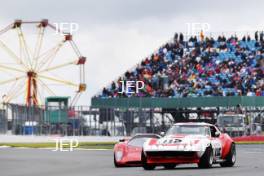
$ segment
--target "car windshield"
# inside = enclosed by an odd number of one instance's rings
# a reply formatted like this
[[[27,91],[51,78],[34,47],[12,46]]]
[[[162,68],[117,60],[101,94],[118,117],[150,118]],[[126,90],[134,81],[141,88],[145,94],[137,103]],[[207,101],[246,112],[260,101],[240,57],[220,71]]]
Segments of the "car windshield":
[[[210,133],[209,128],[207,126],[193,125],[176,125],[172,126],[167,132],[166,135],[175,135],[179,134],[190,135],[209,135]]]
[[[220,127],[221,126],[242,126],[243,124],[243,117],[237,116],[219,116]]]
[[[130,140],[128,144],[131,146],[140,147],[142,147],[144,143],[148,138],[147,137],[143,137],[141,138],[135,138],[131,140]]]

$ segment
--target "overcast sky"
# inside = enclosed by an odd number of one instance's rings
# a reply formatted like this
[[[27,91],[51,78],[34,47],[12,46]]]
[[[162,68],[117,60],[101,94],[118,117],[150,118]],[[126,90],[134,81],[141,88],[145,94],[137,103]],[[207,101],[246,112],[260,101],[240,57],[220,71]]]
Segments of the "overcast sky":
[[[75,22],[79,24],[79,30],[74,34],[74,38],[82,54],[87,57],[86,74],[87,90],[81,98],[79,104],[86,105],[90,104],[90,98],[100,89],[122,74],[128,69],[136,65],[141,60],[167,41],[178,31],[186,33],[187,29],[186,23],[206,23],[210,24],[210,32],[242,31],[245,33],[248,31],[261,30],[264,26],[264,1],[249,0],[223,0],[219,1],[205,0],[118,0],[65,0],[61,1],[47,0],[16,0],[7,0],[1,2],[0,18],[0,27],[2,28],[11,22],[15,19],[32,20],[37,20],[45,18],[52,22]]]

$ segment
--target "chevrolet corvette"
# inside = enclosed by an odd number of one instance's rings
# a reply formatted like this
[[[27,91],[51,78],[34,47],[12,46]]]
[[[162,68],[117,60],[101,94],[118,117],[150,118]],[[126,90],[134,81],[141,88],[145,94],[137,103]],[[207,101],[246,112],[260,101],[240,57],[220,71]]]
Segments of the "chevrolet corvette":
[[[189,122],[187,123],[177,123],[172,126],[167,132],[164,137],[160,138],[153,138],[149,139],[144,143],[142,151],[141,156],[142,167],[146,170],[151,170],[158,166],[163,166],[167,169],[173,169],[176,165],[181,164],[195,163],[201,168],[210,168],[214,164],[219,164],[223,167],[231,167],[235,164],[236,160],[236,147],[234,142],[226,133],[221,133],[217,127],[211,124],[205,123],[197,123]]]

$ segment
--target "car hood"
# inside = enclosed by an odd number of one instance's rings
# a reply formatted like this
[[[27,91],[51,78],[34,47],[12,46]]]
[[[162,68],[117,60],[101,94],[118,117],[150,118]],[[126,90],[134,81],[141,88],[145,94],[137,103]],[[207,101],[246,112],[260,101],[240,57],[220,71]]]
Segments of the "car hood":
[[[208,137],[203,135],[170,135],[163,137],[156,141],[156,145],[159,144],[163,145],[170,144],[176,144],[183,143],[188,144],[193,143],[197,143],[201,140],[208,139]]]
[[[209,140],[207,136],[199,135],[168,135],[164,137],[159,139],[149,139],[144,145],[144,151],[205,151],[205,149],[207,145],[209,142]]]

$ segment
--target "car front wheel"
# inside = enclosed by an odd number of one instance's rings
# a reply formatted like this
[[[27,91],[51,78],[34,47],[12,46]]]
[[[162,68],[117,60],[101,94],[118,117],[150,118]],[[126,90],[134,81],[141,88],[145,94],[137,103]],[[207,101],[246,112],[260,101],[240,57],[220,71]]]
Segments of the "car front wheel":
[[[145,170],[151,170],[155,169],[156,166],[155,165],[151,165],[147,163],[147,159],[143,151],[142,150],[141,158],[142,166],[144,169]]]
[[[211,168],[213,163],[213,150],[211,146],[207,147],[204,153],[200,159],[199,164],[198,162],[198,167],[201,168]]]
[[[236,161],[236,148],[234,143],[233,142],[230,148],[230,150],[224,162],[220,163],[220,166],[223,167],[230,167],[234,166],[234,165]]]
[[[114,152],[114,165],[117,169],[117,167],[121,167],[121,165],[116,161],[116,157]]]

